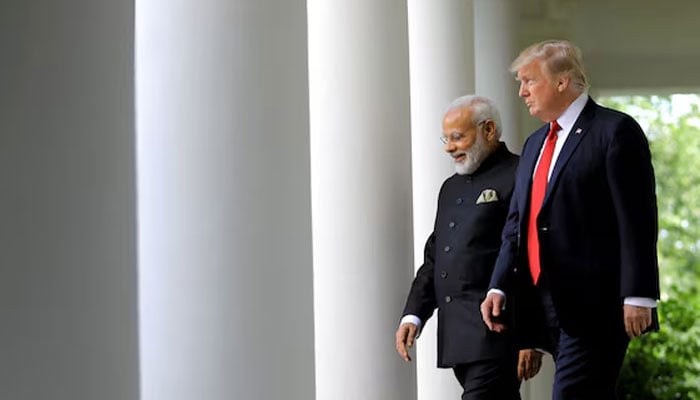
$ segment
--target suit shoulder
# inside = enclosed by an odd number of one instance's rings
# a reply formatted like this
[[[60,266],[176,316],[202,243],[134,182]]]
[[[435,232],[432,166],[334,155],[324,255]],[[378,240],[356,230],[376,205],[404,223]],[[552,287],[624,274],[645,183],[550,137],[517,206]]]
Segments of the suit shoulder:
[[[439,191],[438,195],[440,196],[446,190],[450,187],[458,184],[459,176],[456,172],[454,174],[445,179],[442,184]]]
[[[609,122],[614,123],[622,124],[631,123],[635,125],[639,125],[634,118],[628,114],[619,110],[614,109],[600,105],[599,104],[596,113],[597,117]]]
[[[456,173],[453,174],[445,179],[442,184],[442,187],[444,187],[452,183],[456,180],[457,180],[459,175]]]
[[[500,160],[500,165],[504,168],[510,169],[514,169],[517,165],[519,161],[520,157],[519,155],[513,153],[509,150],[506,149],[503,153],[503,154]]]
[[[646,145],[647,141],[646,136],[643,129],[637,121],[631,116],[624,112],[599,105],[596,111],[596,121],[601,133],[607,133],[605,136],[612,140],[631,140],[638,141]]]

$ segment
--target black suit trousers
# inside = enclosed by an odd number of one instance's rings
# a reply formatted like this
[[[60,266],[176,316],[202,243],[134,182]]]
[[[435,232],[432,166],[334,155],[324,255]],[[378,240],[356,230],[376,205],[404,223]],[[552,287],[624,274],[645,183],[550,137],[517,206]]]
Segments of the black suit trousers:
[[[518,357],[517,352],[513,352],[504,357],[477,361],[469,363],[456,365],[453,369],[455,375],[463,389],[462,400],[521,400],[519,392],[520,383],[517,378],[517,367]]]

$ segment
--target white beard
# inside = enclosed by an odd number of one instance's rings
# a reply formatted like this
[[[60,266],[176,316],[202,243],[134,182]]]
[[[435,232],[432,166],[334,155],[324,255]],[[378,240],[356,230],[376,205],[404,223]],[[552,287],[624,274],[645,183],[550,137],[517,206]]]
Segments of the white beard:
[[[465,152],[455,152],[450,154],[454,157],[464,154],[465,156],[464,160],[460,162],[455,162],[455,170],[457,174],[462,175],[471,174],[476,171],[483,161],[489,154],[489,152],[485,140],[482,135],[477,135],[477,139],[470,149]]]

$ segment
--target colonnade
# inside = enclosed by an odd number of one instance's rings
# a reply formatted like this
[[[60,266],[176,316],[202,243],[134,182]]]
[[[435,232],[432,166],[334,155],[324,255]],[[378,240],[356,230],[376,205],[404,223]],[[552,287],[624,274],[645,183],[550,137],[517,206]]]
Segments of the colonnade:
[[[12,133],[2,171],[18,171],[24,179],[2,174],[6,202],[16,211],[2,235],[16,250],[1,255],[11,271],[2,285],[16,296],[3,303],[13,324],[2,332],[3,344],[11,344],[17,369],[2,369],[2,386],[7,398],[100,399],[182,400],[253,399],[385,400],[458,398],[459,389],[449,371],[435,369],[434,324],[428,323],[417,347],[417,367],[403,362],[394,352],[393,337],[414,270],[421,263],[423,243],[432,227],[438,186],[453,171],[438,139],[443,109],[453,98],[473,91],[494,98],[503,113],[504,139],[515,152],[523,140],[518,128],[516,89],[506,67],[517,50],[514,45],[516,2],[512,0],[387,1],[297,0],[117,1],[105,3],[59,1],[61,12],[50,14],[16,0],[18,20],[36,21],[44,35],[28,35],[23,24],[3,24],[3,37],[20,37],[18,46],[9,48],[11,71],[22,72],[9,90],[19,101],[3,109],[2,130]],[[523,389],[525,399],[547,398],[528,384]],[[48,363],[36,352],[37,346],[52,355]]]

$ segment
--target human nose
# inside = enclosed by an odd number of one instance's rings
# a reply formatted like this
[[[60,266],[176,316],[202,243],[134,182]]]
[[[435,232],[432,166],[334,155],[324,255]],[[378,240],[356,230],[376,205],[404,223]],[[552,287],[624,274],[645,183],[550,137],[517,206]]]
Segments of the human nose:
[[[526,86],[524,82],[520,82],[519,91],[518,93],[519,97],[525,97],[529,94],[527,90]]]

